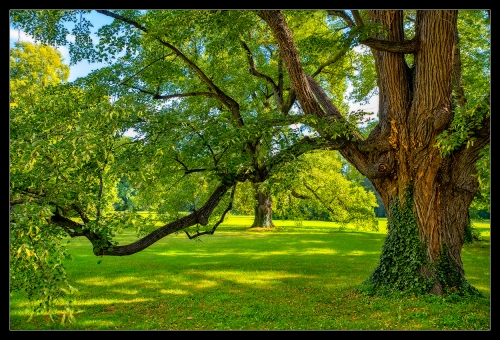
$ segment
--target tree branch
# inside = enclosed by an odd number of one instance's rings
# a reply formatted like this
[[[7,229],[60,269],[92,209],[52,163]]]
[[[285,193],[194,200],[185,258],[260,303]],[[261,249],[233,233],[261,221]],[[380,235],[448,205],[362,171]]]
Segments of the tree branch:
[[[392,41],[380,40],[373,38],[367,38],[369,39],[360,40],[359,42],[369,47],[379,51],[383,51],[395,53],[400,54],[411,54],[416,53],[418,49],[419,41],[416,37],[410,40],[400,42],[396,41]]]
[[[174,160],[178,162],[184,169],[184,174],[186,175],[192,173],[198,172],[202,172],[207,170],[206,168],[190,169],[181,161],[180,161],[178,157],[175,157]]]
[[[291,191],[291,195],[296,198],[305,200],[306,199],[311,199],[311,197],[309,196],[304,195],[297,193],[293,188]]]
[[[219,185],[201,208],[197,211],[195,211],[188,215],[167,224],[155,230],[139,240],[131,244],[122,246],[94,247],[94,254],[98,256],[108,255],[109,256],[122,256],[134,254],[150,246],[164,237],[181,230],[197,224],[206,225],[210,216],[230,187],[232,187],[236,182],[226,182]],[[91,241],[92,243],[98,245],[97,243]]]
[[[359,27],[363,27],[364,25],[364,23],[360,15],[359,10],[351,10],[351,14],[352,14],[356,24]]]
[[[282,94],[278,85],[276,85],[274,81],[271,77],[264,74],[258,71],[255,66],[252,55],[250,50],[244,41],[241,41],[241,46],[245,49],[247,57],[248,62],[250,66],[249,72],[253,75],[257,77],[261,78],[267,81],[272,87],[275,99],[278,108],[282,113],[283,107],[283,101]]]
[[[212,98],[218,98],[216,94],[212,92],[188,92],[190,93],[186,93],[167,95],[154,95],[154,99],[162,99],[180,98],[185,97],[202,96]]]
[[[316,101],[310,88],[304,71],[301,65],[299,55],[293,40],[293,36],[281,11],[277,10],[264,10],[256,12],[269,26],[278,44],[281,56],[284,60],[291,82],[301,106],[305,114],[321,117],[325,115],[319,104]]]
[[[163,59],[168,55],[164,55],[159,58],[154,60],[150,63],[147,65],[143,67],[137,72],[133,74],[133,75],[129,77],[125,80],[120,83],[119,85],[122,85],[126,83],[126,82],[139,74],[147,68],[151,66],[158,61],[162,60]],[[168,54],[170,55],[172,54]]]
[[[279,152],[279,153],[268,159],[264,166],[270,171],[277,165],[291,161],[305,152],[313,150],[322,148],[334,150],[343,149],[341,148],[345,147],[346,142],[345,138],[341,138],[326,140],[328,139],[317,137],[310,137],[306,136],[286,149]]]
[[[355,26],[355,24],[353,21],[346,12],[347,11],[341,10],[327,10],[327,12],[329,15],[339,17],[343,19],[350,28],[351,26],[351,28]]]
[[[80,216],[82,220],[85,224],[90,222],[90,220],[88,216],[87,216],[85,212],[82,208],[82,207],[76,204],[72,204],[71,206]]]
[[[162,100],[176,98],[190,97],[197,96],[203,96],[213,98],[218,98],[216,94],[212,92],[192,92],[176,94],[166,95],[160,95],[154,92],[147,90],[145,90],[135,86],[128,86],[131,88],[143,93],[149,94],[153,96],[153,99]]]
[[[226,94],[218,87],[211,80],[201,69],[179,50],[174,46],[155,36],[155,38],[159,43],[168,48],[188,65],[206,85],[216,93],[215,99],[216,98],[225,106],[229,109],[236,121],[238,126],[243,126],[244,124],[240,114],[239,105],[236,101]],[[149,33],[147,29],[135,21],[131,20],[107,10],[98,10],[99,13],[109,16],[127,23],[146,33]]]
[[[347,53],[347,49],[342,49],[344,50],[339,51],[334,57],[329,59],[318,67],[318,69],[310,76],[314,77],[319,74],[322,70],[324,68],[330,65],[335,63],[339,60],[340,60],[342,56],[343,56]]]
[[[232,208],[233,207],[233,203],[236,187],[234,184],[230,195],[230,201],[227,207],[222,214],[219,220],[214,225],[210,230],[202,232],[198,232],[194,235],[190,235],[186,230],[185,233],[189,239],[193,239],[206,234],[214,234],[215,231],[218,226],[223,222],[226,215]]]

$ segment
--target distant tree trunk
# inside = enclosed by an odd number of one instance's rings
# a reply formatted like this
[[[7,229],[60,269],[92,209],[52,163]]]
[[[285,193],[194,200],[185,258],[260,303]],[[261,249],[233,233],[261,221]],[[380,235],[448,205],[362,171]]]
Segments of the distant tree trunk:
[[[251,228],[271,228],[275,227],[272,221],[272,199],[270,194],[268,190],[263,189],[260,183],[252,183],[255,190],[255,196],[254,221]]]

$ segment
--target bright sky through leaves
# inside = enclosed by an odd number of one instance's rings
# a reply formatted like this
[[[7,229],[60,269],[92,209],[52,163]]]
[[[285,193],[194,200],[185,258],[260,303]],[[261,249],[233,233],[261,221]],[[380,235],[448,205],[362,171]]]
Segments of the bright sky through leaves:
[[[70,66],[70,74],[68,80],[70,82],[75,80],[80,77],[84,77],[92,71],[101,67],[104,66],[104,63],[95,63],[91,64],[86,61],[82,61],[74,65]],[[92,31],[96,32],[101,26],[112,23],[112,19],[96,12],[92,12],[85,17],[94,25]],[[362,105],[355,103],[349,103],[351,112],[361,109],[370,112],[378,112],[378,96],[373,96],[367,105]],[[14,43],[18,41],[25,41],[34,42],[32,38],[21,31],[15,29],[10,26],[10,48],[14,47]],[[67,47],[63,46],[57,49],[62,53],[65,63],[69,64],[70,59]],[[97,39],[96,35],[93,36]]]

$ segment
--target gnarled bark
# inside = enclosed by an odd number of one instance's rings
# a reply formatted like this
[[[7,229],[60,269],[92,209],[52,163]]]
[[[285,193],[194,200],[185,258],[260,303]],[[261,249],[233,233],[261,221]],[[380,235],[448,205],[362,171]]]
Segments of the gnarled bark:
[[[413,187],[413,209],[416,219],[420,241],[425,245],[427,260],[420,271],[425,278],[435,281],[429,292],[440,295],[449,283],[439,278],[433,265],[446,258],[452,268],[459,274],[460,280],[450,283],[458,285],[464,276],[461,254],[468,209],[478,186],[475,174],[475,163],[483,146],[489,143],[489,133],[477,131],[474,147],[463,147],[445,158],[435,146],[437,136],[450,125],[454,115],[452,103],[452,81],[454,58],[456,54],[457,10],[433,10],[417,12],[415,38],[408,42],[404,39],[402,11],[375,10],[370,12],[372,21],[381,24],[389,29],[390,34],[365,40],[375,53],[379,90],[379,124],[370,137],[366,141],[352,139],[339,149],[342,155],[362,173],[369,178],[382,198],[389,219],[391,218],[389,208],[394,200],[405,194],[403,188]],[[328,114],[327,105],[318,101],[302,68],[300,58],[295,46],[292,33],[280,11],[262,11],[258,14],[268,23],[278,44],[298,99],[305,113],[322,117]],[[403,53],[413,53],[414,65],[412,69],[406,64]],[[335,120],[341,119],[336,112],[328,116]],[[489,131],[489,123],[484,122],[483,129]]]

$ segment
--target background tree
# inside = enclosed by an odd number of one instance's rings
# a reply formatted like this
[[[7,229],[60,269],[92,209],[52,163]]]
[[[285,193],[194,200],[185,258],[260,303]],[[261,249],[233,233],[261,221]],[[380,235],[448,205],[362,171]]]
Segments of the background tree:
[[[353,178],[349,179],[342,171],[344,166],[341,157],[338,153],[326,150],[316,150],[299,156],[296,160],[283,164],[279,172],[270,179],[273,190],[273,197],[278,198],[275,211],[284,215],[291,219],[303,220],[310,216],[322,216],[326,220],[338,222],[343,227],[352,222],[356,227],[377,230],[378,226],[374,211],[376,200],[374,193],[365,190],[358,179]]]
[[[168,222],[130,245],[117,245],[112,242],[112,232],[117,226],[111,220],[95,233],[92,220],[71,224],[78,233],[67,229],[68,211],[51,212],[50,225],[64,230],[72,236],[85,236],[92,242],[95,255],[123,256],[141,251],[163,237],[188,228],[197,228],[192,237],[213,233],[231,207],[236,184],[241,182],[262,183],[277,174],[279,166],[315,149],[336,150],[374,185],[386,208],[389,230],[379,264],[367,282],[373,291],[401,290],[442,294],[451,291],[475,293],[465,279],[461,258],[461,252],[470,204],[478,189],[476,166],[480,153],[489,142],[489,60],[484,55],[489,49],[489,15],[480,10],[473,20],[486,34],[478,46],[466,45],[470,37],[461,33],[471,24],[456,10],[374,11],[114,11],[98,10],[101,14],[114,18],[113,24],[101,27],[97,46],[88,37],[90,24],[84,19],[74,28],[75,42],[69,44],[72,60],[109,61],[110,65],[93,73],[76,84],[82,89],[99,89],[101,95],[93,99],[118,98],[116,102],[99,102],[118,114],[114,121],[119,131],[133,127],[139,134],[134,143],[119,148],[120,172],[141,188],[139,198],[150,203],[150,209],[168,209],[161,202],[175,190],[199,198],[200,204],[188,216],[178,216],[174,204]],[[65,44],[68,31],[62,23],[76,19],[80,11],[11,11],[13,24],[46,44]],[[370,95],[376,86],[379,96],[378,124],[365,139],[357,126],[365,122],[362,113],[345,113],[343,97],[348,81],[359,85],[354,93],[357,98]],[[476,55],[470,62],[485,61],[474,79],[463,77],[462,70],[468,67],[466,55]],[[89,208],[100,206],[100,186],[93,186]],[[41,184],[24,181],[13,192],[21,199],[23,191]],[[354,50],[359,45],[368,46],[367,50]],[[292,128],[299,124],[310,132]]]
[[[259,220],[258,212],[266,211],[266,217],[270,222],[275,215],[278,219],[319,220],[337,221],[345,226],[349,223],[355,223],[360,227],[376,228],[377,223],[374,218],[375,198],[373,192],[367,192],[362,185],[363,177],[354,169],[350,169],[338,153],[325,150],[318,150],[300,156],[294,160],[280,165],[279,170],[268,180],[261,184],[261,190],[268,193],[268,205],[264,211],[261,207],[258,211],[258,201],[254,185],[247,182],[238,185],[233,206],[236,213],[254,215],[254,222],[251,227],[263,227],[255,221]]]
[[[22,86],[23,91],[18,91],[16,86],[33,76],[30,65],[37,69],[38,65],[49,65],[44,59],[46,55],[53,66],[62,65],[53,59],[61,54],[51,48],[21,44],[10,52],[17,57],[11,65],[11,88],[16,105],[11,106],[10,121],[10,282],[12,290],[24,289],[32,301],[41,301],[40,309],[50,309],[54,301],[72,291],[72,287],[66,279],[63,260],[70,256],[63,244],[64,238],[82,235],[82,230],[75,219],[86,226],[88,236],[94,240],[107,239],[124,227],[134,227],[133,221],[128,214],[116,214],[112,205],[118,201],[116,184],[121,176],[121,169],[112,167],[117,156],[118,166],[125,157],[119,153],[128,145],[128,152],[132,152],[132,144],[123,139],[123,122],[132,111],[125,112],[120,102],[112,103],[108,97],[92,88],[83,89],[42,74],[42,70],[38,70],[38,79],[50,79],[44,87],[34,79],[30,86]],[[57,72],[47,66],[49,75]],[[59,227],[51,228],[56,220]],[[67,71],[67,64],[60,68]],[[41,55],[36,51],[45,51]],[[142,228],[148,223],[141,223]]]
[[[130,210],[134,209],[134,196],[136,196],[136,188],[132,188],[127,177],[120,179],[117,185],[117,189],[118,191],[117,195],[122,201],[114,205],[115,210]]]
[[[33,106],[36,102],[37,96],[45,86],[56,85],[67,81],[69,76],[69,66],[63,63],[62,56],[58,50],[46,45],[38,44],[34,44],[27,42],[16,42],[15,47],[10,49],[10,83],[10,93],[9,97],[11,105],[15,106],[20,103],[29,104]]]

